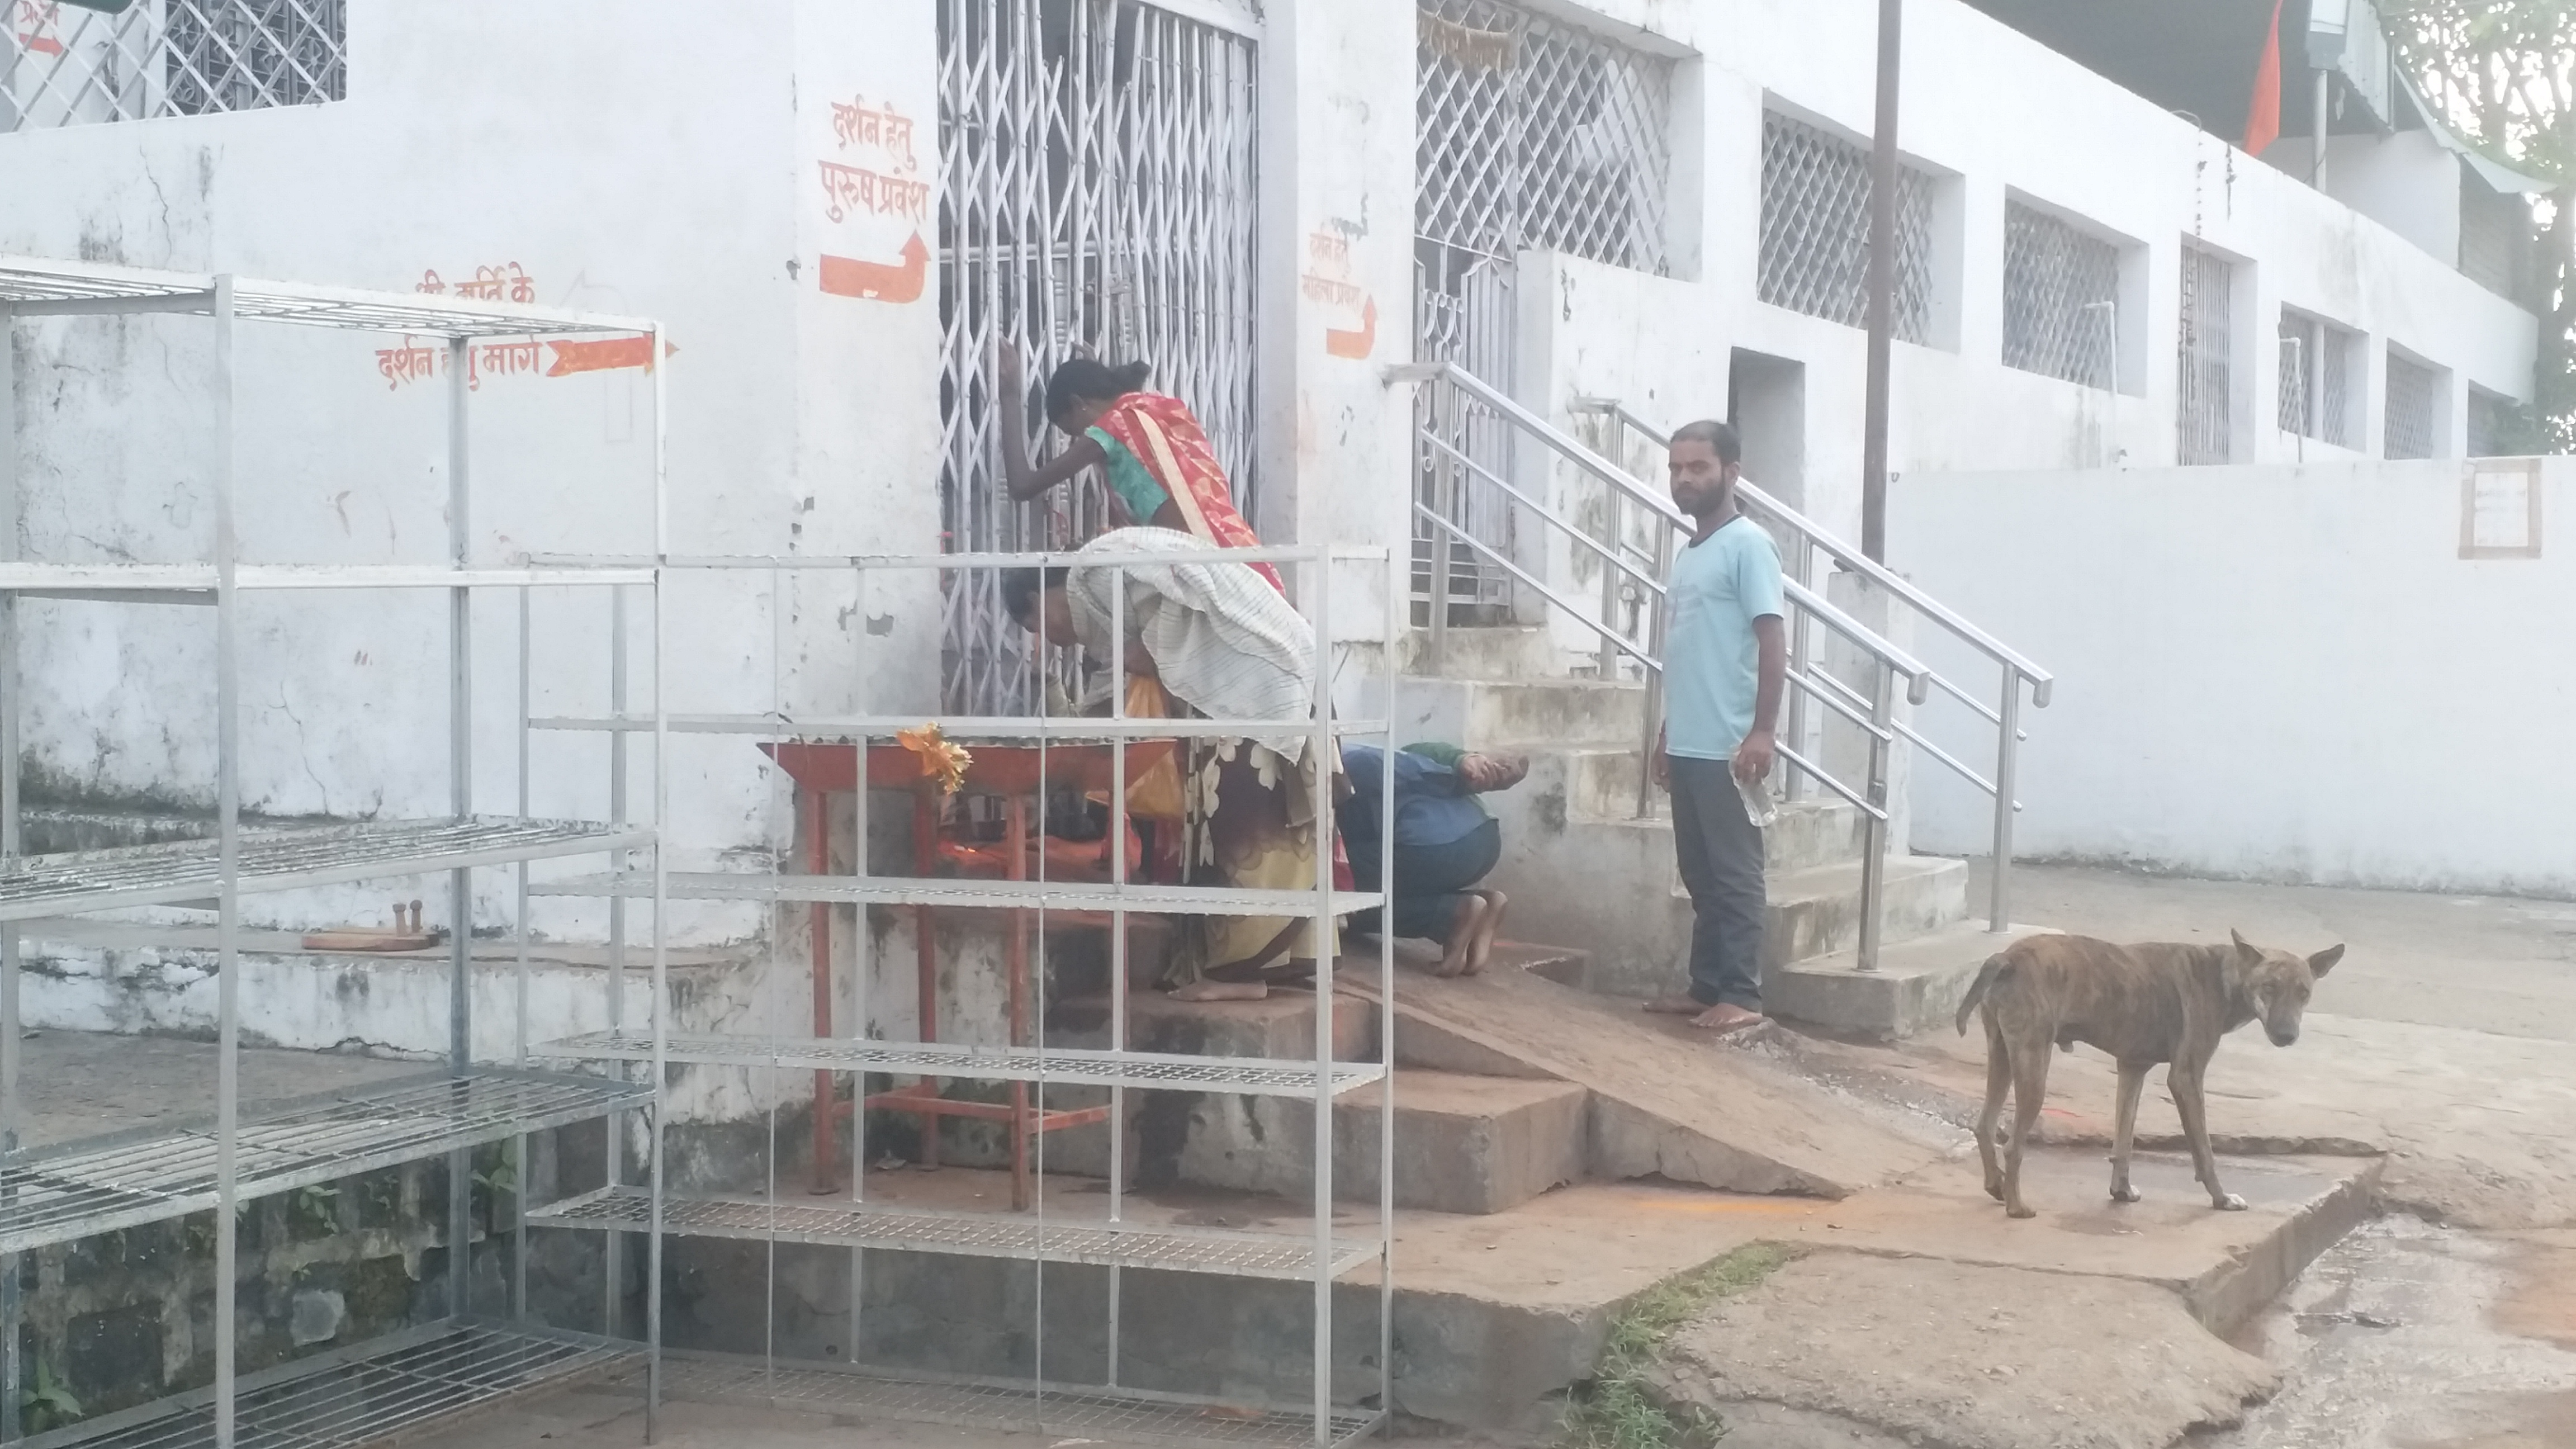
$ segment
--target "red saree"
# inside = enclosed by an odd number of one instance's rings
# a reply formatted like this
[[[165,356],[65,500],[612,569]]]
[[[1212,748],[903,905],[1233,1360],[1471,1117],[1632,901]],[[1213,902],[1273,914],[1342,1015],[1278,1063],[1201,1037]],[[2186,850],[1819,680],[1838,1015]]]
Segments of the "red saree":
[[[1232,504],[1230,484],[1204,431],[1185,404],[1170,396],[1138,391],[1117,400],[1094,424],[1126,447],[1171,497],[1193,535],[1219,548],[1260,547],[1260,539]],[[1284,594],[1284,585],[1276,570],[1265,561],[1250,564]]]

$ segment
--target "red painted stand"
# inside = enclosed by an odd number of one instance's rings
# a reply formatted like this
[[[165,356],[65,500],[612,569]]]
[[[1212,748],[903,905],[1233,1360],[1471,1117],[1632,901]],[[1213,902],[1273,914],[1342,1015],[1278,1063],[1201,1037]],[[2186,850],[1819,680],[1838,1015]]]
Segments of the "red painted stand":
[[[1043,753],[1033,746],[976,746],[963,790],[1005,800],[1004,878],[1029,879],[1029,806],[1046,783],[1102,790],[1111,786],[1112,747],[1100,745],[1049,746]],[[1031,1151],[1036,1134],[1107,1122],[1109,1107],[1040,1111],[1031,1101],[1028,1083],[1013,1082],[1008,1104],[948,1100],[940,1096],[937,1080],[927,1080],[864,1097],[864,1105],[925,1117],[921,1165],[939,1165],[939,1118],[951,1116],[1006,1123],[1011,1135],[1012,1208],[1026,1211],[1033,1198]],[[761,746],[797,784],[807,823],[808,873],[830,874],[828,797],[858,789],[859,746],[843,743],[790,742]],[[918,878],[938,875],[941,857],[938,786],[922,776],[922,756],[899,745],[871,745],[866,748],[867,788],[912,794],[913,871]],[[835,1099],[831,1070],[815,1072],[812,1191],[819,1196],[841,1191],[847,1177],[836,1171],[835,1133],[853,1105]],[[1029,910],[1012,908],[1005,953],[1009,1043],[1029,1045]],[[932,908],[916,906],[914,911],[921,1042],[938,1041],[936,933]],[[813,1035],[832,1036],[831,906],[811,905]],[[1171,754],[1171,741],[1129,744],[1129,778]],[[1050,863],[1097,865],[1108,847],[1105,841],[1097,853],[1047,842]],[[1057,912],[1054,919],[1107,924],[1092,913]]]

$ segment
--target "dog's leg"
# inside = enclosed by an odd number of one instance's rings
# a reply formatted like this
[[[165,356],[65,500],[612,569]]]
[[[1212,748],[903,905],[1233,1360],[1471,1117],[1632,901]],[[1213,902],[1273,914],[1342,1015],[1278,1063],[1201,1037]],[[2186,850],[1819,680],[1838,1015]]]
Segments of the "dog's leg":
[[[2130,1184],[2130,1165],[2137,1109],[2149,1065],[2122,1061],[2119,1065],[2118,1089],[2110,1196],[2114,1202],[2138,1202],[2141,1196]]]
[[[2168,1072],[2168,1085],[2194,1159],[2198,1179],[2209,1192],[2215,1209],[2225,1211],[2240,1211],[2249,1206],[2243,1198],[2226,1192],[2220,1185],[2213,1152],[2208,1137],[2200,1067],[2187,1068],[2178,1061]]]
[[[2012,1063],[2008,1044],[1999,1027],[1989,1017],[1986,1030],[1988,1051],[1986,1097],[1975,1131],[1986,1193],[1999,1202],[2005,1200],[2005,1182],[1997,1148],[1997,1134],[2006,1095],[2012,1081]]]
[[[2012,1138],[2005,1152],[2004,1199],[2009,1218],[2028,1218],[2036,1215],[2021,1196],[2020,1177],[2025,1148],[2033,1138],[2044,1101],[2051,1060],[2050,1040],[2043,1035],[2014,1054],[2012,1062],[2015,1121]]]

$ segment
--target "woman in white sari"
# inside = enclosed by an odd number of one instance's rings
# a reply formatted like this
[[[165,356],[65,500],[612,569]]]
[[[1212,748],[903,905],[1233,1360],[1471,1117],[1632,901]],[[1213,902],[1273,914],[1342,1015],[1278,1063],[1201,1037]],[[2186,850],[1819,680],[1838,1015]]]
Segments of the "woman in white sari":
[[[1104,662],[1111,656],[1115,589],[1124,579],[1125,665],[1130,673],[1157,679],[1173,700],[1207,718],[1281,723],[1279,735],[1190,742],[1183,859],[1194,876],[1204,870],[1224,885],[1248,889],[1311,890],[1316,882],[1319,839],[1314,807],[1315,761],[1307,733],[1314,705],[1316,659],[1312,625],[1251,565],[1177,558],[1167,562],[1018,571],[1004,578],[1002,599],[1015,621],[1061,646],[1078,646]],[[1205,917],[1176,958],[1170,986],[1183,999],[1247,999],[1265,995],[1268,985],[1312,976],[1316,957],[1313,917]],[[1206,542],[1168,529],[1138,527],[1112,531],[1087,543],[1079,553],[1102,556],[1207,553]]]

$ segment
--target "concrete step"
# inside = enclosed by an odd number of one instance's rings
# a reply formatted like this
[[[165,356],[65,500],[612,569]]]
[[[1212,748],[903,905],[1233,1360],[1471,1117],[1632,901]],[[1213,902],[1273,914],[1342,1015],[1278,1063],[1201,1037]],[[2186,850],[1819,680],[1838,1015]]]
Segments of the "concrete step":
[[[1846,950],[1766,967],[1762,983],[1767,1012],[1781,1018],[1828,1027],[1843,1036],[1890,1042],[1924,1032],[1951,1032],[1957,1007],[1982,964],[2016,940],[2042,928],[2015,925],[2000,934],[1988,930],[1984,919],[1958,921],[1926,935],[1882,946],[1875,971],[1860,971],[1856,950]]]
[[[1450,627],[1436,652],[1429,629],[1412,629],[1401,638],[1400,645],[1406,675],[1465,681],[1535,678],[1558,674],[1557,645],[1543,626],[1499,626],[1495,627]]]
[[[1472,749],[1561,749],[1580,746],[1641,748],[1646,696],[1642,685],[1570,679],[1473,680],[1409,677],[1398,681],[1399,744],[1421,739],[1447,740]]]
[[[1764,832],[1766,869],[1782,872],[1860,860],[1864,849],[1863,816],[1842,800],[1782,802],[1776,822]],[[1680,885],[1669,799],[1659,797],[1655,816],[1636,818],[1633,793],[1596,795],[1588,804],[1626,803],[1608,811],[1582,808],[1580,796],[1570,797],[1566,827],[1600,828],[1642,836],[1618,848],[1642,862],[1660,862],[1662,883],[1669,889]],[[1568,780],[1579,780],[1593,756],[1568,756]],[[1489,808],[1496,808],[1504,796],[1489,797]]]
[[[1505,1212],[1584,1175],[1589,1091],[1574,1082],[1399,1069],[1394,1086],[1398,1149],[1394,1183],[1398,1208],[1481,1215]],[[1179,1180],[1189,1186],[1276,1194],[1302,1202],[1312,1193],[1313,1104],[1295,1098],[1208,1099],[1193,1114],[1191,1139],[1179,1156]],[[1335,1195],[1346,1201],[1374,1203],[1379,1197],[1381,1094],[1365,1087],[1336,1103],[1333,1146]],[[1251,1133],[1234,1130],[1237,1120],[1259,1128]]]
[[[1590,1091],[1588,1172],[1599,1179],[1654,1177],[1738,1191],[1840,1197],[1913,1170],[1942,1152],[1941,1144],[1867,1115],[1821,1086],[1700,1035],[1673,1018],[1658,1018],[1520,970],[1452,981],[1398,974],[1394,1057],[1432,1070],[1522,1076],[1574,1083]],[[1355,987],[1368,973],[1352,971]]]

